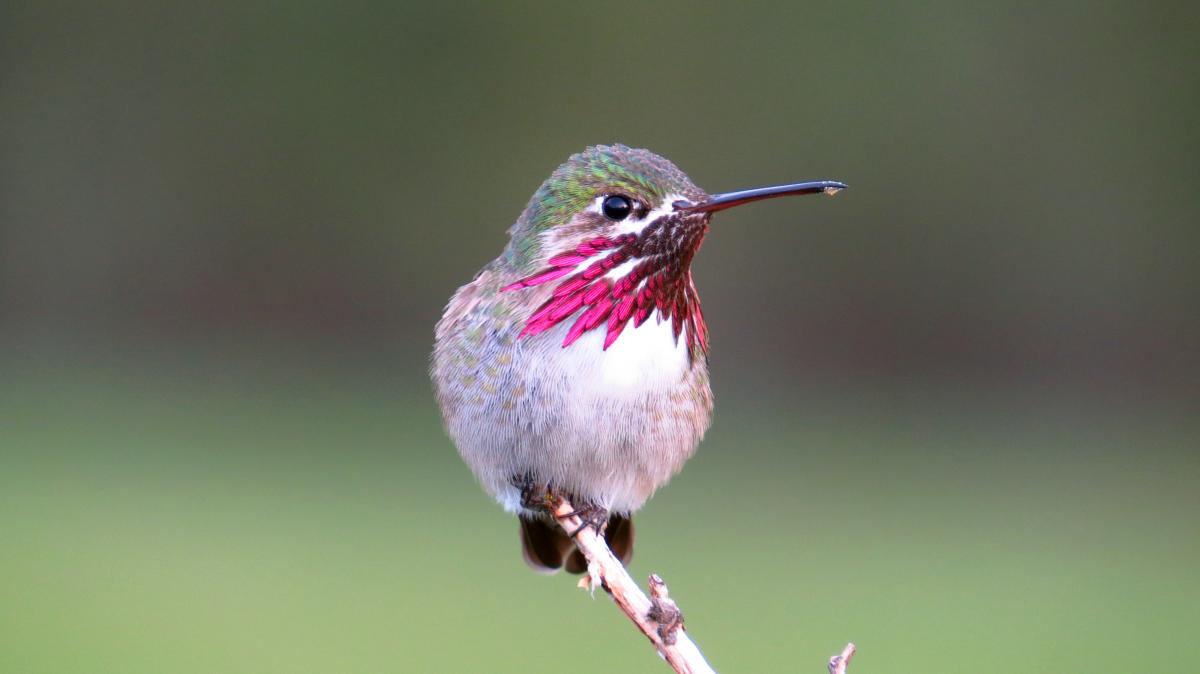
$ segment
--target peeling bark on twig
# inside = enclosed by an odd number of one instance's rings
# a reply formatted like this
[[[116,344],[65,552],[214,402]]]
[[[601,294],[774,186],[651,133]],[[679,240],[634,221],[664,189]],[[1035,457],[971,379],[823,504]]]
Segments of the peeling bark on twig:
[[[716,674],[683,628],[683,617],[674,601],[669,598],[666,585],[658,575],[652,575],[648,581],[652,599],[643,593],[619,560],[614,556],[603,538],[590,527],[585,527],[579,516],[573,515],[575,508],[565,498],[552,498],[551,506],[555,516],[566,532],[576,532],[574,540],[588,561],[591,581],[607,589],[614,601],[626,615],[651,642],[669,665],[679,674]]]
[[[829,661],[828,666],[829,674],[846,674],[847,668],[850,661],[856,650],[855,644],[849,643],[840,654],[832,656]]]
[[[560,496],[548,495],[547,499],[550,509],[562,528],[569,534],[573,532],[576,545],[588,561],[588,574],[580,582],[581,587],[602,587],[608,591],[617,605],[650,641],[664,660],[679,674],[716,674],[685,630],[682,612],[670,597],[665,582],[656,574],[651,575],[648,582],[649,596],[642,592],[623,565],[612,553],[603,537],[599,535],[576,514],[574,506],[566,499]],[[838,655],[833,656],[829,662],[829,674],[846,674],[846,668],[855,651],[855,646],[851,643]]]

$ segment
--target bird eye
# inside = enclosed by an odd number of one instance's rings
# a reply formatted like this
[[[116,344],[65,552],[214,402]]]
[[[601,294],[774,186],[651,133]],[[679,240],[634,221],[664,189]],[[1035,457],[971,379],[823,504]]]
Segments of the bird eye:
[[[609,219],[617,221],[623,220],[629,215],[632,210],[632,205],[629,199],[623,196],[613,195],[605,198],[602,204],[602,212]]]

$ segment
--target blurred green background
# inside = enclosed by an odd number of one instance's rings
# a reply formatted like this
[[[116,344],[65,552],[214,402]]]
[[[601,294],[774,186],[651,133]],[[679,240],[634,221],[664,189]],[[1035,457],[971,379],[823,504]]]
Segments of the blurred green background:
[[[519,557],[515,524],[480,492],[443,433],[426,374],[433,326],[447,297],[497,252],[529,195],[560,161],[589,144],[619,141],[664,153],[712,192],[806,178],[840,178],[853,186],[837,198],[774,201],[719,215],[695,271],[712,333],[716,422],[695,460],[641,514],[634,574],[663,573],[710,661],[723,672],[816,672],[849,639],[860,644],[856,673],[1200,670],[1200,189],[1199,12],[1193,3],[799,3],[725,4],[69,3],[15,1],[0,5],[0,673],[132,673],[666,671],[608,601],[574,589],[574,578],[530,574]]]

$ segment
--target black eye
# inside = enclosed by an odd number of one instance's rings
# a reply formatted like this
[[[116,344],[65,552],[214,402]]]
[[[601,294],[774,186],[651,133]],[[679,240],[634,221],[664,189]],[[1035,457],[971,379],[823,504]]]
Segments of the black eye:
[[[629,199],[623,196],[613,195],[605,198],[602,204],[602,211],[604,215],[610,219],[617,221],[623,220],[629,215],[632,210],[632,205]]]

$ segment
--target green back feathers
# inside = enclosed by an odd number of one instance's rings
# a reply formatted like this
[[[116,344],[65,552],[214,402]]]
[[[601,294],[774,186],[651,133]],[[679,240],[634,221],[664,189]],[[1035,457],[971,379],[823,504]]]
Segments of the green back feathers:
[[[653,206],[658,204],[664,196],[672,193],[697,198],[704,194],[670,161],[649,151],[617,144],[610,146],[594,146],[572,156],[552,173],[535,192],[518,221],[509,231],[512,239],[506,253],[509,262],[519,267],[525,265],[536,256],[540,233],[551,227],[568,223],[574,215],[586,208],[598,195],[620,193]]]

